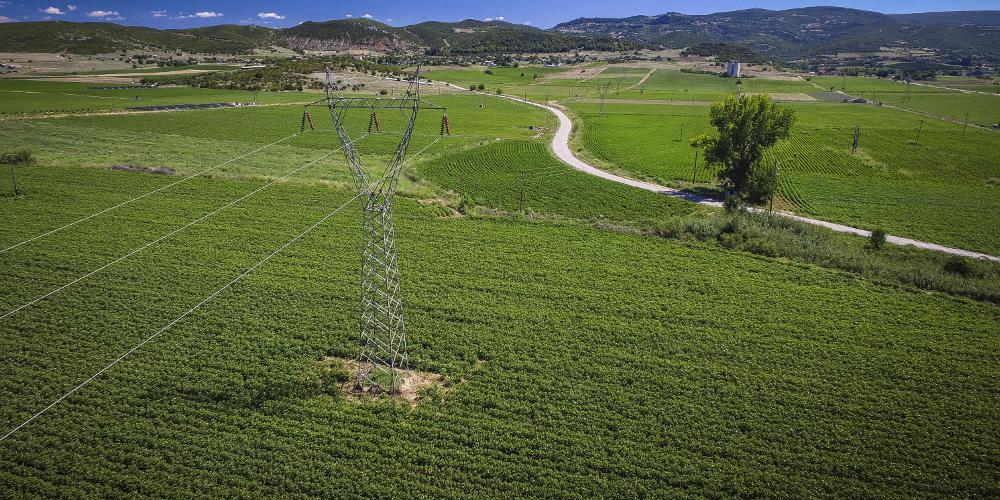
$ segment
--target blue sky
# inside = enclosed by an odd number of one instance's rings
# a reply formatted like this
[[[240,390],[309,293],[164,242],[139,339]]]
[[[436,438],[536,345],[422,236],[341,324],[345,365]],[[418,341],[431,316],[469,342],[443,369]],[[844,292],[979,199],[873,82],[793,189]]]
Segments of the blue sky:
[[[473,0],[411,1],[392,0],[324,1],[231,0],[139,1],[113,0],[75,0],[71,3],[16,0],[0,0],[0,22],[54,19],[74,21],[107,21],[164,28],[179,28],[228,23],[256,24],[280,27],[292,26],[302,21],[368,17],[394,25],[405,25],[427,20],[455,21],[468,18],[485,19],[499,19],[546,28],[558,23],[580,17],[621,17],[638,14],[659,14],[672,11],[697,14],[756,7],[774,9],[780,9],[820,4],[859,8],[889,13],[934,11],[939,10],[982,10],[999,8],[996,0],[953,0],[944,4],[938,0],[915,0],[904,2],[884,0],[826,2],[808,2],[789,0],[714,1],[698,2],[637,0],[633,1],[577,0],[542,1],[534,0],[478,1]]]

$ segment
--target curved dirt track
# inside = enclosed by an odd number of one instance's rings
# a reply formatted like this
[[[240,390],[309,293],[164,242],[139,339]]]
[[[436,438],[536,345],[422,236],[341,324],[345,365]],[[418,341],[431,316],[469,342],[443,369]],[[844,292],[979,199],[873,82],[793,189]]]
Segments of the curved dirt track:
[[[708,206],[721,207],[723,203],[717,199],[686,192],[652,183],[633,179],[608,172],[597,168],[579,159],[573,154],[569,145],[569,140],[572,129],[572,121],[563,110],[556,107],[506,95],[495,96],[543,108],[556,115],[559,121],[559,126],[552,140],[552,149],[560,160],[577,170],[618,183],[686,200]],[[909,245],[928,250],[966,257],[1000,262],[1000,257],[988,254],[960,249],[912,239],[889,235],[886,239],[887,242],[898,245]],[[801,216],[785,212],[775,211],[776,214],[810,224],[827,228],[837,232],[853,234],[864,237],[870,237],[870,231],[840,224]],[[753,207],[749,210],[763,213],[763,209]],[[455,86],[457,89],[468,90]],[[482,95],[494,95],[486,93]]]

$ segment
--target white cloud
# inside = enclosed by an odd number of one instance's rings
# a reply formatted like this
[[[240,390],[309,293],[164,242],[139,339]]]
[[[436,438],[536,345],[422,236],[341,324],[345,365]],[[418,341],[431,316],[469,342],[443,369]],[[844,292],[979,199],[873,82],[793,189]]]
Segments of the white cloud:
[[[530,21],[526,21],[522,23],[525,25],[530,25],[533,23]]]
[[[489,17],[485,18],[484,19],[485,22],[489,22],[493,21],[493,18]]]
[[[505,19],[505,17],[501,16],[499,16],[495,19],[498,21],[504,21]]]
[[[40,11],[46,13],[46,14],[59,15],[63,15],[66,13],[60,9],[59,8],[50,6],[44,9],[40,9]]]
[[[351,18],[354,16],[351,14],[346,14],[345,17],[347,18]]]
[[[392,18],[386,18],[385,21],[388,22],[392,22]]]
[[[167,17],[167,11],[163,10],[156,10],[154,11],[150,11],[149,14],[156,18]]]
[[[69,4],[68,3],[67,8],[69,11],[75,11],[77,10],[77,6],[73,4]]]
[[[263,19],[271,19],[282,20],[286,18],[286,16],[280,15],[275,12],[262,12],[257,14],[257,17]]]
[[[14,20],[8,17],[4,16],[0,16],[0,23],[9,23],[14,21]]]
[[[90,17],[102,18],[107,17],[119,17],[119,13],[116,11],[111,11],[95,10],[97,11],[92,11],[87,14]]]
[[[375,17],[370,14],[367,13],[362,16],[362,17],[368,19],[375,19],[373,18]]]
[[[177,19],[201,18],[210,18],[221,17],[225,14],[221,13],[212,11],[205,11],[201,12],[197,12],[193,14],[187,15],[183,15],[183,13],[176,18]]]

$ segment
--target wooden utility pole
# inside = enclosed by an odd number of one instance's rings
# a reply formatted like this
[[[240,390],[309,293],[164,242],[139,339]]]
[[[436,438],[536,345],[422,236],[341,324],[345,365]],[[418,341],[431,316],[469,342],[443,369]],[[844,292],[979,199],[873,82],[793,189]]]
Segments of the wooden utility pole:
[[[683,141],[684,129],[684,122],[682,122],[680,126],[679,139],[677,140],[682,141]]]
[[[916,144],[919,145],[919,142],[922,130],[922,127],[924,123],[924,120],[920,120],[920,124],[918,130],[918,132],[916,140]]]
[[[698,163],[698,158],[699,150],[695,149],[694,163],[693,166],[692,184],[696,182],[697,171]]]
[[[965,118],[964,122],[962,136],[964,137],[968,123],[969,112],[968,114],[967,112]]]
[[[14,196],[16,197],[20,196],[20,194],[16,182],[16,173],[15,171],[16,167],[14,162],[10,162],[10,168],[13,186]]]
[[[769,205],[769,212],[773,214],[773,202],[774,196],[776,192],[778,175],[780,167],[779,168],[780,163],[776,161],[773,167],[772,172],[772,189],[770,194]]]
[[[522,165],[519,174],[520,185],[519,206],[519,211],[522,215],[524,213],[525,193],[525,173]]]

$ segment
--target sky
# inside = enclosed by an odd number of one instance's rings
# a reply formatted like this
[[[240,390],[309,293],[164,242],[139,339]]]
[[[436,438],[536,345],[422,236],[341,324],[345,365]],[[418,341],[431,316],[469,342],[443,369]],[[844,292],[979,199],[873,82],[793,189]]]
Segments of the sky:
[[[72,3],[61,3],[66,0],[40,2],[20,0],[0,0],[0,23],[23,21],[57,20],[76,21],[105,21],[162,28],[182,28],[221,24],[254,24],[277,27],[288,27],[307,21],[366,17],[397,26],[412,24],[426,20],[455,21],[471,18],[485,20],[502,20],[545,28],[580,17],[621,17],[679,12],[690,14],[701,14],[749,8],[781,9],[817,5],[831,5],[892,13],[903,13],[948,10],[987,10],[1000,8],[998,0],[954,0],[944,3],[939,0],[911,0],[903,3],[897,0],[833,1],[818,0],[813,2],[786,0],[705,1],[701,2],[652,0],[612,1],[604,0],[504,0],[500,1],[446,0],[407,1],[399,0],[316,1],[276,0],[188,0],[178,1],[156,0],[76,0]]]

